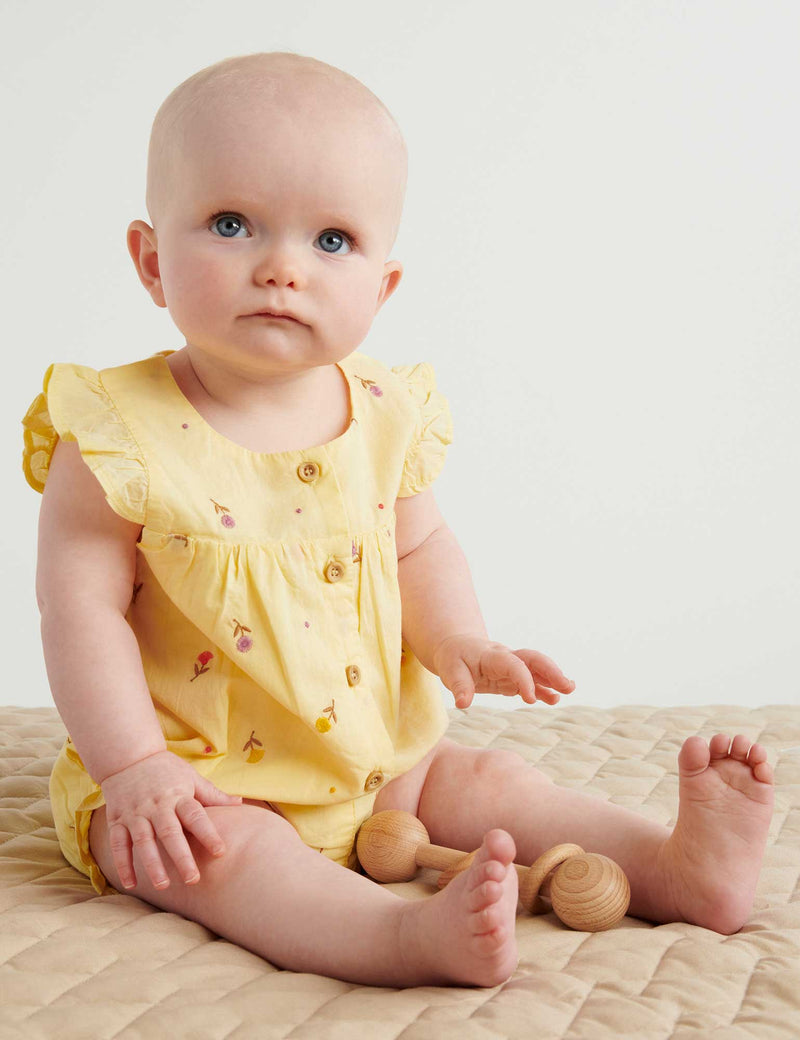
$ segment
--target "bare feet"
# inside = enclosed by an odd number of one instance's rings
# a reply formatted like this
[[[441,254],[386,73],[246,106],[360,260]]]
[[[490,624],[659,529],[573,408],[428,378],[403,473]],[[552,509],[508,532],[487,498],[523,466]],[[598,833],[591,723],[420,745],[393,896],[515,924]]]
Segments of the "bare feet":
[[[680,794],[678,822],[659,854],[659,864],[664,870],[675,915],[667,919],[687,921],[726,934],[738,931],[747,920],[751,910],[772,814],[774,777],[764,748],[739,734],[731,741],[727,735],[717,733],[708,744],[698,736],[687,738],[679,754]]]
[[[513,840],[506,831],[492,830],[485,835],[483,843],[470,868],[459,875],[437,895],[409,904],[402,932],[404,960],[414,984],[452,984],[486,986],[498,985],[512,974],[518,963],[515,922],[518,895],[517,876],[513,863],[516,849]]]

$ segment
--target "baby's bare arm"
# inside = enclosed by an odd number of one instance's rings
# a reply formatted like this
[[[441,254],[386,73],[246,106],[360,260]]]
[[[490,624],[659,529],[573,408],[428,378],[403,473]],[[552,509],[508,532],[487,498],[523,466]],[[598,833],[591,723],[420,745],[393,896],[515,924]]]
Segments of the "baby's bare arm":
[[[106,501],[101,486],[82,459],[76,444],[58,441],[52,458],[40,512],[37,588],[45,660],[52,694],[73,742],[90,776],[101,786],[106,800],[111,845],[119,874],[125,884],[135,884],[131,846],[137,847],[150,879],[158,886],[167,877],[155,839],[159,838],[187,883],[200,877],[183,830],[191,831],[210,851],[221,854],[223,845],[203,806],[240,804],[240,800],[220,792],[186,762],[168,751],[148,689],[136,638],[125,617],[132,596],[137,538],[142,528],[117,515]]]
[[[166,748],[146,683],[136,639],[124,616],[132,598],[136,547],[141,528],[117,515],[108,504],[100,485],[80,456],[77,443],[57,442],[41,505],[36,587],[45,660],[52,694],[70,735],[90,775],[98,783],[129,765]]]
[[[541,699],[550,704],[557,703],[561,693],[571,693],[575,686],[553,661],[540,652],[523,648],[515,651],[489,639],[480,609],[466,558],[453,533],[446,524],[435,502],[432,489],[396,501],[396,534],[398,558],[398,578],[401,596],[403,636],[421,663],[437,675],[454,695],[457,707],[468,707],[477,691],[510,696],[519,695],[529,704]]]

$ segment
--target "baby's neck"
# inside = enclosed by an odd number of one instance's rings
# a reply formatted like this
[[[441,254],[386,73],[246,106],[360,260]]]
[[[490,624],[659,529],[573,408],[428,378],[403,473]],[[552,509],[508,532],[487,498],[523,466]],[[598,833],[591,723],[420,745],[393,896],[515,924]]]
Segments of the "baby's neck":
[[[271,452],[298,450],[328,443],[346,431],[350,420],[349,389],[336,364],[321,366],[299,373],[254,379],[221,369],[188,352],[185,347],[167,357],[167,363],[180,390],[209,426],[228,439],[252,451]]]

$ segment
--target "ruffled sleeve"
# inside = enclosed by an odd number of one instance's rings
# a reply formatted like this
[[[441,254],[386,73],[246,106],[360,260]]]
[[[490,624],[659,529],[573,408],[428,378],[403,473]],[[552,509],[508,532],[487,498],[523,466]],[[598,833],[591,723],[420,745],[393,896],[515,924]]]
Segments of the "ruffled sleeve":
[[[33,402],[22,421],[24,430],[23,470],[28,483],[37,491],[42,492],[47,479],[51,457],[58,439],[77,442],[82,457],[100,483],[111,508],[122,517],[134,523],[144,524],[147,504],[148,480],[146,465],[136,441],[104,387],[99,372],[87,367],[69,364],[53,364],[45,372],[42,391]]]
[[[406,386],[418,415],[417,423],[405,459],[398,497],[409,497],[422,491],[436,479],[444,464],[447,448],[452,441],[452,418],[447,400],[437,389],[433,366],[425,362],[414,365],[392,367],[392,372],[400,378]]]

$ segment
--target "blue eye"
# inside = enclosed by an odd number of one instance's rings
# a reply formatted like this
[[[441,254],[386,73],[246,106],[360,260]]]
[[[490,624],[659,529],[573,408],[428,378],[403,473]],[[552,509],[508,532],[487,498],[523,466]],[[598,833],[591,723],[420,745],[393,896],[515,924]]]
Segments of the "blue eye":
[[[218,225],[220,225],[219,237],[224,237],[229,238],[238,237],[237,232],[241,229],[246,229],[242,219],[235,214],[222,212],[214,215],[211,219],[211,227],[212,231]]]
[[[317,241],[323,251],[332,254],[345,255],[351,251],[351,247],[344,234],[338,231],[332,229],[325,231],[319,235]]]

